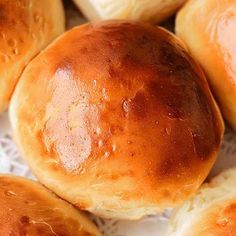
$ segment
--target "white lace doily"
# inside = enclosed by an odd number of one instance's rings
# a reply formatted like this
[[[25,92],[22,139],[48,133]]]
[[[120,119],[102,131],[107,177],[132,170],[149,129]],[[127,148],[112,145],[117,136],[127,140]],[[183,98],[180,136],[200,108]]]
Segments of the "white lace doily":
[[[153,216],[149,216],[137,221],[126,221],[106,220],[93,216],[92,217],[94,221],[98,226],[104,236],[164,236],[168,222],[169,212],[171,211],[167,211],[164,213],[159,215]],[[27,166],[23,161],[20,156],[18,152],[15,144],[12,138],[12,132],[9,124],[8,117],[7,113],[3,113],[5,114],[0,115],[0,173],[11,173],[17,175],[24,176],[30,178],[34,178]],[[224,140],[220,154],[218,159],[210,175],[214,175],[227,168],[236,165],[236,136],[233,132],[228,129],[225,135]],[[70,28],[74,26],[85,22],[86,21],[72,6],[68,6],[66,10],[67,20],[67,28]]]

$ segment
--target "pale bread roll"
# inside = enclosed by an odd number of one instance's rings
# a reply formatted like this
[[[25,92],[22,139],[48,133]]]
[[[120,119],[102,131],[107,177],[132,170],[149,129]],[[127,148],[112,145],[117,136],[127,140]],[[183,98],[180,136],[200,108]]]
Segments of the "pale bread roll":
[[[175,212],[170,222],[170,226],[167,235],[170,236],[232,236],[236,235],[236,168],[225,171],[218,176],[211,180],[211,182],[203,185],[195,197],[189,201],[188,201],[179,209]]]
[[[90,20],[109,20],[107,19],[139,20],[157,23],[164,20],[176,12],[182,5],[187,0],[125,0],[74,0],[75,3]]]

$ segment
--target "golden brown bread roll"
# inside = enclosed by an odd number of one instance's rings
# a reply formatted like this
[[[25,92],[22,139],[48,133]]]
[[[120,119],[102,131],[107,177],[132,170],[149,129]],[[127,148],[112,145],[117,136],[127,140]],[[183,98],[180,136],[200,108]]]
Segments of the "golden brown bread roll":
[[[235,186],[236,180],[236,169],[231,169],[222,173],[218,176],[214,178],[211,182],[203,185],[200,189],[197,195],[192,199],[188,201],[179,209],[174,213],[172,218],[170,222],[170,226],[167,235],[172,236],[232,236],[236,235],[236,190]]]
[[[58,198],[38,183],[20,177],[5,175],[0,175],[0,235],[4,236],[11,235],[21,236],[25,235],[34,236],[99,236],[101,235],[93,224],[83,214],[76,210],[68,203]]]
[[[10,110],[11,121],[15,134],[23,155],[40,181],[63,198],[81,208],[102,216],[134,219],[163,209],[168,206],[175,206],[193,194],[208,174],[215,160],[220,145],[223,132],[223,123],[202,72],[185,50],[177,38],[161,28],[142,23],[130,21],[112,21],[84,25],[73,29],[62,36],[31,62],[23,74],[14,94]]]
[[[64,14],[61,0],[50,0],[50,4],[48,0],[16,0],[12,1],[6,0],[0,0],[0,112],[6,109],[17,82],[24,68],[31,59],[43,48],[57,36],[64,31]]]
[[[234,129],[236,129],[236,47],[235,41],[236,37],[236,0],[190,0],[178,14],[176,22],[176,33],[184,40],[194,57],[200,62],[206,73],[224,116]]]
[[[187,0],[164,0],[166,1],[160,0],[74,0],[75,3],[90,20],[108,19],[139,20],[153,22],[157,23],[164,20],[170,16],[175,13],[175,11]]]

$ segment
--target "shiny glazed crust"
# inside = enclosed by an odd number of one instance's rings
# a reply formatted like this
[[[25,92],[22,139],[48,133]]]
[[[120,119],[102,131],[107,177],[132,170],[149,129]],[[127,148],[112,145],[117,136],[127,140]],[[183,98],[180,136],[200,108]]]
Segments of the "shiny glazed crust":
[[[6,0],[0,0],[0,112],[4,111],[7,107],[17,82],[24,68],[33,57],[43,48],[57,36],[64,32],[64,13],[61,0],[50,0],[50,5],[48,0],[16,0],[12,1]]]
[[[24,157],[41,182],[60,196],[81,208],[106,217],[126,218],[133,219],[162,210],[168,206],[175,206],[193,194],[208,174],[215,160],[220,145],[223,132],[223,125],[221,117],[210,92],[203,73],[174,36],[161,28],[131,21],[112,21],[84,25],[73,29],[62,36],[31,62],[23,74],[12,101],[10,111],[11,122],[18,142]]]
[[[168,236],[207,236],[211,235],[218,236],[230,236],[236,235],[236,191],[235,187],[236,177],[236,169],[231,169],[222,173],[218,176],[214,178],[211,182],[203,185],[200,189],[196,196],[192,199],[184,204],[181,208],[176,211],[171,220],[169,229]]]
[[[176,22],[176,32],[184,41],[194,57],[200,62],[206,73],[209,81],[224,116],[234,129],[236,129],[236,47],[235,41],[236,35],[236,0],[206,0],[190,0],[178,14]]]
[[[182,5],[186,0],[164,0],[166,1],[160,0],[106,0],[104,3],[104,0],[73,0],[75,3],[90,20],[107,20],[112,19],[135,20],[139,20],[158,23],[164,20],[176,12]]]
[[[34,182],[20,177],[5,175],[0,175],[0,235],[5,236],[10,235],[23,236],[27,235],[34,236],[100,236],[100,234],[94,225],[88,220],[84,214],[74,209],[71,205],[60,199],[39,184]]]

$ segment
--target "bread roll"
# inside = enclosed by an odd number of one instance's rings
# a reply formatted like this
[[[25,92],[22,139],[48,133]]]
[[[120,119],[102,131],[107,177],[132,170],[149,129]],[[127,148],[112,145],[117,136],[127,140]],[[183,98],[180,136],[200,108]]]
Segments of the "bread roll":
[[[64,31],[64,14],[61,0],[50,0],[50,4],[48,0],[15,0],[11,1],[7,0],[0,0],[0,113],[6,109],[17,82],[24,68],[33,57],[43,48],[57,36]]]
[[[23,74],[14,94],[10,110],[11,122],[18,142],[24,157],[41,182],[63,198],[81,208],[105,217],[109,217],[135,219],[162,210],[168,206],[175,206],[193,194],[208,174],[214,162],[219,149],[223,132],[223,123],[219,112],[213,99],[202,71],[185,50],[177,38],[163,29],[146,24],[130,21],[111,21],[84,25],[73,29],[62,36],[31,62]]]
[[[0,175],[0,235],[4,236],[11,235],[24,236],[22,235],[37,236],[100,236],[100,234],[95,226],[83,214],[76,210],[69,204],[58,198],[53,194],[37,183],[20,177],[4,175]]]
[[[236,37],[236,0],[190,0],[178,14],[176,22],[176,32],[185,42],[194,57],[200,62],[206,73],[211,86],[218,101],[223,114],[226,119],[236,131],[236,51],[236,45],[235,41]]]
[[[175,11],[187,0],[164,0],[166,1],[160,0],[74,0],[75,3],[90,20],[107,19],[122,19],[139,20],[153,22],[157,23],[164,20],[170,16],[175,13]]]
[[[169,236],[231,236],[236,235],[236,190],[235,186],[236,180],[236,169],[232,169],[224,172],[218,176],[213,179],[210,183],[203,185],[196,196],[192,199],[184,204],[181,208],[176,211],[171,220],[168,235]]]

